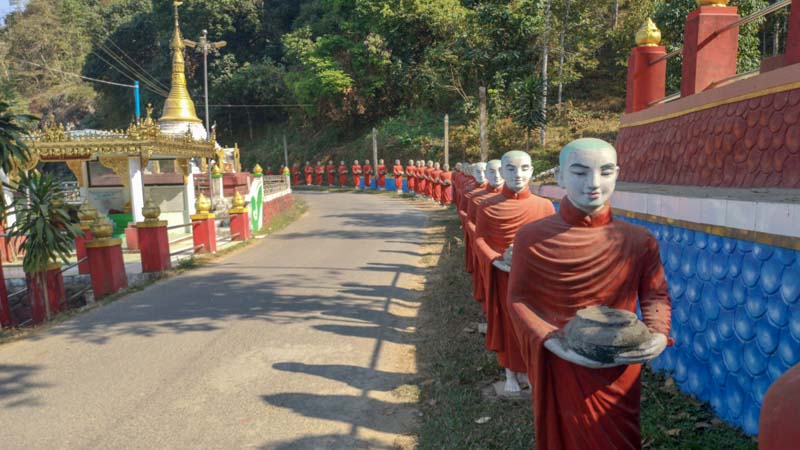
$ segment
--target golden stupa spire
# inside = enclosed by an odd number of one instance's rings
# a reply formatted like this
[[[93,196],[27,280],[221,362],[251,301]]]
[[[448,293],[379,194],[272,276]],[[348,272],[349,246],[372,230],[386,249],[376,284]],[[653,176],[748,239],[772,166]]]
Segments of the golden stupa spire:
[[[183,3],[180,1],[173,1],[175,25],[174,35],[171,41],[170,46],[172,53],[172,65],[171,86],[169,94],[165,102],[162,116],[159,120],[160,122],[169,121],[191,122],[202,123],[202,121],[197,117],[194,104],[187,89],[183,51],[185,47],[181,34],[179,23],[178,7]]]

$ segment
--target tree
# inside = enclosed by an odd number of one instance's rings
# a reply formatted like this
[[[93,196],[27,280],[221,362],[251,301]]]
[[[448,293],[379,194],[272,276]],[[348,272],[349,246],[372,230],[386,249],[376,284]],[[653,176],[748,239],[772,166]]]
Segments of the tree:
[[[511,115],[516,123],[524,127],[526,131],[526,152],[530,151],[530,134],[532,129],[545,126],[547,121],[542,102],[544,80],[540,77],[536,76],[529,76],[529,77],[515,84],[513,88],[513,97],[511,103]]]
[[[74,239],[79,232],[78,228],[72,223],[60,184],[51,176],[34,170],[30,173],[21,172],[15,203],[16,222],[10,227],[8,234],[11,240],[21,241],[20,249],[24,251],[23,267],[25,272],[34,276],[44,296],[45,309],[47,319],[51,316],[46,279],[48,265],[60,259],[66,263],[72,251]]]

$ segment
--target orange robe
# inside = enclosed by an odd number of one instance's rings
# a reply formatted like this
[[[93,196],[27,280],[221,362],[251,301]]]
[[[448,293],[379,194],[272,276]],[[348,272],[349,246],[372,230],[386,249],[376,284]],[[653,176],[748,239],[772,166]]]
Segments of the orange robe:
[[[800,364],[796,364],[775,381],[767,391],[763,401],[759,423],[758,450],[779,450],[795,448],[800,440],[800,406]]]
[[[477,214],[483,201],[499,195],[502,188],[495,188],[487,184],[484,189],[473,192],[467,204],[466,225],[465,229],[467,238],[465,242],[470,242],[470,247],[465,249],[466,257],[465,263],[467,272],[471,273],[473,278],[473,298],[478,301],[483,301],[483,291],[477,289],[480,282],[475,280],[480,272],[475,270],[475,248],[474,244]]]
[[[426,194],[429,198],[433,198],[434,185],[434,181],[433,174],[435,170],[435,168],[430,168],[426,169],[426,175],[428,178],[427,186],[427,190]]]
[[[406,166],[406,174],[407,186],[410,193],[415,193],[416,185],[415,171],[416,169],[414,165]]]
[[[457,206],[460,201],[460,195],[461,185],[464,179],[463,173],[459,172],[454,172],[452,176],[453,190],[453,201]]]
[[[269,168],[265,171],[265,175],[272,176],[270,175],[274,175],[274,174],[271,168]]]
[[[544,342],[552,332],[564,327],[580,308],[599,305],[635,312],[638,298],[644,323],[653,331],[669,335],[671,306],[656,239],[644,228],[613,218],[609,204],[593,216],[588,216],[563,198],[559,213],[524,226],[515,238],[507,301],[510,314],[532,385],[535,440],[537,449],[583,449],[592,448],[637,449],[641,447],[639,411],[641,387],[641,364],[599,369],[590,369],[567,362],[545,349]]]
[[[417,183],[417,192],[421,195],[426,195],[427,189],[427,180],[424,178],[426,170],[426,167],[417,167],[416,171]]]
[[[334,165],[330,163],[327,167],[327,181],[329,186],[333,186],[335,184],[335,180],[337,171]]]
[[[402,179],[403,175],[403,165],[393,165],[393,172],[396,190],[401,192],[403,189]]]
[[[356,188],[360,188],[361,178],[362,169],[361,165],[356,165],[355,163],[351,168],[353,175],[353,183]]]
[[[324,166],[320,165],[319,165],[315,167],[316,180],[316,185],[322,186],[324,177],[325,170]]]
[[[293,182],[292,180],[293,185],[299,185],[300,181],[300,171],[298,167],[293,167],[291,168],[292,178]]]
[[[378,165],[377,168],[377,184],[378,188],[385,188],[385,182],[386,178],[387,170],[385,165]]]
[[[314,168],[309,165],[304,167],[305,181],[307,186],[308,185],[312,185]]]
[[[373,169],[371,165],[367,163],[362,166],[364,177],[365,189],[370,189],[371,188],[371,184],[373,172]]]
[[[433,199],[437,202],[441,202],[442,186],[440,177],[443,171],[439,169],[432,170],[433,186],[433,191],[432,189]]]
[[[482,292],[487,322],[486,349],[496,352],[500,366],[516,372],[526,372],[526,367],[522,356],[517,338],[514,333],[506,301],[509,274],[493,266],[493,261],[502,259],[504,251],[513,243],[516,234],[522,226],[555,213],[553,205],[550,201],[533,195],[527,187],[517,194],[507,187],[503,187],[501,194],[484,200],[477,214],[474,242],[475,250],[475,291]]]
[[[339,179],[339,185],[342,187],[346,186],[347,182],[347,169],[345,165],[339,165],[338,169]]]
[[[442,171],[440,178],[442,185],[441,189],[442,193],[441,198],[441,205],[447,206],[451,204],[453,199],[452,172],[446,171]]]
[[[479,185],[473,182],[466,187],[471,189],[462,196],[461,207],[459,213],[461,219],[464,236],[465,258],[465,270],[470,273],[472,269],[472,242],[470,239],[471,236],[469,232],[468,206],[470,201],[473,196],[483,192],[488,184],[485,182]]]

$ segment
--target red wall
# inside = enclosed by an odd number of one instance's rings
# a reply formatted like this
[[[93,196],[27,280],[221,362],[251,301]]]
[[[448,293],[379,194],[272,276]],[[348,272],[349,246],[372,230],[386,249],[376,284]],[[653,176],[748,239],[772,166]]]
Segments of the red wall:
[[[723,105],[647,124],[621,128],[616,142],[622,181],[663,184],[730,187],[765,187],[800,188],[800,88]]]

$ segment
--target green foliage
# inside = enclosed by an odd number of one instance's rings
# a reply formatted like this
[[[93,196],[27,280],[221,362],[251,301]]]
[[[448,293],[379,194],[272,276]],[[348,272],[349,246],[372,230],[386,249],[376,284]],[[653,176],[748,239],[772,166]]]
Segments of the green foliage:
[[[71,221],[69,213],[60,184],[52,176],[34,171],[30,173],[21,173],[14,206],[16,218],[15,222],[9,230],[9,237],[21,239],[20,249],[25,252],[23,263],[24,270],[28,273],[37,274],[45,270],[48,264],[59,259],[66,262],[72,251],[75,238],[80,231]]]
[[[35,121],[35,116],[15,114],[10,111],[11,105],[0,100],[0,168],[7,174],[11,172],[15,165],[15,161],[24,163],[28,161],[29,157],[29,152],[22,139],[27,134],[27,130],[31,123]]]
[[[535,76],[531,76],[514,84],[512,91],[511,110],[511,115],[515,122],[522,126],[526,129],[526,151],[529,151],[530,131],[547,124],[546,113],[542,104],[544,81],[541,77]]]

